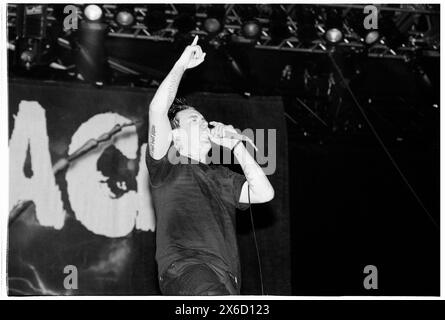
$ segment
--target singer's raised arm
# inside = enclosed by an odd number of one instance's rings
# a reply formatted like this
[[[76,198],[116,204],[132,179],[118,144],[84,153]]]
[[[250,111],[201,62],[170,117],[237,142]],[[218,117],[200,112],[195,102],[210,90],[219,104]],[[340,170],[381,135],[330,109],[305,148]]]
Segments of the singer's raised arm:
[[[168,117],[168,111],[175,98],[180,82],[184,73],[187,69],[195,67],[204,61],[205,55],[199,45],[197,45],[198,37],[196,36],[191,45],[187,46],[181,56],[167,76],[160,85],[151,102],[149,108],[149,130],[148,134],[149,154],[155,159],[161,159],[167,152],[171,142],[171,126]]]

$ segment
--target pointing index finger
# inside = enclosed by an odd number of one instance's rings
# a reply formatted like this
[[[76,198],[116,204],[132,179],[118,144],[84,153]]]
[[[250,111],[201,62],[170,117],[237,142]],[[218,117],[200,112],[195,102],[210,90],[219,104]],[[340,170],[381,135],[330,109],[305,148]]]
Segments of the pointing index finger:
[[[191,45],[192,46],[198,45],[197,44],[199,38],[198,35],[196,35]]]

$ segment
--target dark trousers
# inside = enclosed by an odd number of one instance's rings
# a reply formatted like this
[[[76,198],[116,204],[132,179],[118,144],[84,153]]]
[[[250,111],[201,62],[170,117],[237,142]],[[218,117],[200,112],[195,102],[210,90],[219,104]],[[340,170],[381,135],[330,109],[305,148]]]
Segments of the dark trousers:
[[[160,278],[159,281],[162,294],[172,296],[187,295],[200,296],[204,295],[208,296],[229,295],[239,295],[238,281],[236,277],[218,267],[208,263],[199,262],[192,259],[172,263]]]

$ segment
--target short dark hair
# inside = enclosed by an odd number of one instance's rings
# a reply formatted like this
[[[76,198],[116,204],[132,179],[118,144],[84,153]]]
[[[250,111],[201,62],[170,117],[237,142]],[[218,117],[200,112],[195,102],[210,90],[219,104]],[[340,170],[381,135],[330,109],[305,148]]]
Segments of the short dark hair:
[[[178,128],[179,126],[179,122],[176,116],[178,112],[192,108],[195,108],[188,104],[184,98],[176,98],[170,107],[168,111],[168,116],[172,129]]]

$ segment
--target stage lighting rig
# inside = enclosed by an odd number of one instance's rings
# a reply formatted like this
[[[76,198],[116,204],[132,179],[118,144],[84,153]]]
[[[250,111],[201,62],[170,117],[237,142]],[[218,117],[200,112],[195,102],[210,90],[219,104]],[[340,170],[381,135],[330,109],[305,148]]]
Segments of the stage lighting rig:
[[[106,79],[106,75],[108,68],[107,58],[105,50],[105,40],[107,33],[108,25],[100,21],[101,13],[100,15],[96,8],[89,11],[89,18],[81,21],[77,36],[77,40],[75,44],[76,60],[76,64],[79,74],[79,78],[98,85],[102,85]]]
[[[364,36],[364,42],[368,45],[372,45],[378,41],[380,37],[380,34],[378,30],[369,30]]]
[[[221,29],[221,25],[220,21],[215,18],[207,18],[204,22],[204,29],[207,33],[212,34],[214,34],[220,31]]]
[[[16,12],[16,40],[13,47],[15,51],[15,58],[19,65],[29,71],[34,67],[49,64],[49,55],[51,47],[50,40],[48,36],[48,20],[47,18],[49,9],[47,5],[39,4],[30,4],[28,5],[18,5]]]
[[[91,5],[86,5],[84,9],[84,15],[85,19],[91,22],[98,22],[103,16],[103,11],[100,6],[93,4],[89,4]]]
[[[269,31],[271,39],[271,44],[275,44],[280,43],[285,39],[289,38],[292,34],[287,22],[287,15],[283,8],[279,6],[271,6],[269,20]]]
[[[410,37],[410,33],[413,29],[420,15],[414,15],[403,12],[398,13],[388,11],[390,12],[382,12],[381,26],[380,30],[381,30],[383,39],[382,43],[386,44],[390,48],[394,50],[403,45],[406,45]]]
[[[215,35],[223,30],[223,27],[225,23],[224,19],[225,15],[225,10],[224,5],[214,4],[209,6],[205,8],[205,12],[204,14],[206,17],[203,23],[203,29],[210,35]]]
[[[135,23],[136,19],[135,17],[133,8],[130,6],[117,6],[117,11],[115,15],[115,20],[117,24],[121,27],[126,28],[130,28]]]
[[[255,20],[251,20],[246,22],[245,22],[242,27],[242,35],[246,38],[251,40],[255,40],[259,38],[261,35],[261,31],[262,29],[260,24]]]
[[[165,11],[166,10],[165,5],[161,4],[155,4],[148,6],[145,15],[144,22],[148,32],[151,33],[157,32],[163,29],[167,26],[167,15]]]
[[[305,45],[312,44],[315,40],[319,39],[317,27],[317,15],[314,8],[299,7],[296,11],[297,29],[298,40]]]
[[[360,10],[353,10],[345,17],[345,21],[347,26],[347,33],[353,33],[357,40],[362,43],[367,47],[369,47],[377,43],[381,36],[380,32],[378,28],[374,29],[365,29],[363,15]]]
[[[439,6],[425,5],[378,5],[379,18],[378,30],[362,30],[364,5],[330,4],[307,5],[285,4],[276,5],[228,4],[224,5],[204,4],[91,4],[79,5],[79,25],[77,29],[61,29],[54,39],[62,38],[71,43],[71,35],[75,33],[80,34],[86,23],[102,23],[108,27],[104,37],[122,38],[134,40],[177,43],[178,48],[197,35],[206,43],[216,48],[229,44],[244,44],[258,50],[286,51],[313,54],[325,54],[334,48],[342,52],[361,52],[366,56],[374,58],[390,58],[410,60],[415,55],[436,57],[440,56]],[[45,42],[47,38],[53,39],[53,34],[46,35],[46,28],[50,31],[56,29],[51,21],[63,26],[64,16],[54,16],[51,10],[56,6],[52,4],[47,5],[48,10],[41,10],[44,5],[38,4],[26,5],[8,4],[7,24],[8,28],[8,49],[14,52],[14,63],[24,69],[31,69],[35,66],[45,64],[51,54],[55,53],[57,59],[48,61],[65,61],[54,41]],[[31,8],[27,17],[20,14],[20,8]],[[354,25],[351,16],[356,16],[360,22]],[[73,65],[72,61],[68,61],[66,65]]]
[[[328,43],[333,44],[337,44],[342,41],[344,36],[343,31],[343,18],[340,10],[333,8],[329,8],[326,13],[325,32],[324,36]]]

